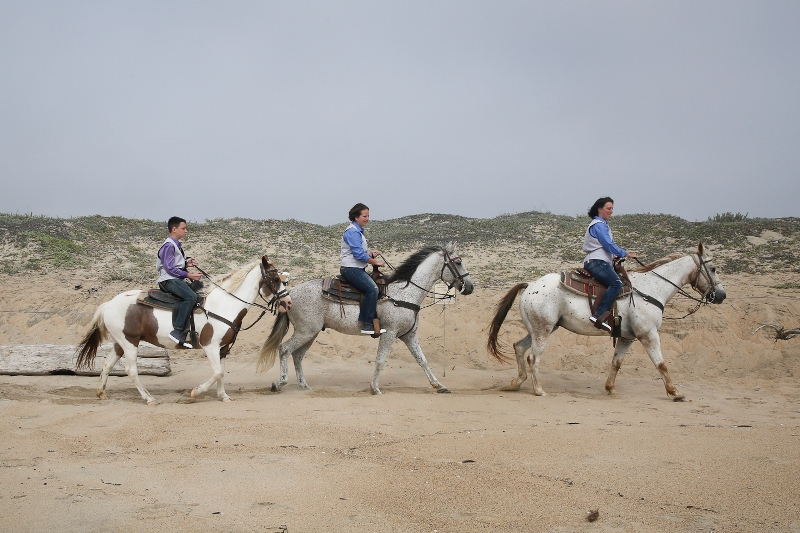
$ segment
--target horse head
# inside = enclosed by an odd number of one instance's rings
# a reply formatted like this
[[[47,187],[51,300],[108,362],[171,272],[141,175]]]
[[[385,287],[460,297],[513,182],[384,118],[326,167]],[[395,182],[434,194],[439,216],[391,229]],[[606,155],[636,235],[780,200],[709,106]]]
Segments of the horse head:
[[[696,253],[692,256],[695,261],[697,268],[697,274],[692,284],[693,288],[702,295],[705,300],[711,303],[717,304],[721,304],[726,297],[726,293],[719,279],[716,271],[716,267],[710,266],[712,259],[706,256],[702,242],[700,242]]]
[[[451,287],[455,285],[460,294],[467,295],[471,294],[474,289],[474,285],[466,268],[463,263],[462,258],[456,254],[454,242],[450,242],[443,248],[444,264],[442,268],[441,279]]]
[[[289,275],[288,272],[279,273],[277,269],[269,260],[268,255],[262,256],[261,273],[262,277],[259,292],[264,299],[272,303],[277,299],[279,302],[277,308],[278,312],[285,313],[291,308],[292,302],[288,292]]]

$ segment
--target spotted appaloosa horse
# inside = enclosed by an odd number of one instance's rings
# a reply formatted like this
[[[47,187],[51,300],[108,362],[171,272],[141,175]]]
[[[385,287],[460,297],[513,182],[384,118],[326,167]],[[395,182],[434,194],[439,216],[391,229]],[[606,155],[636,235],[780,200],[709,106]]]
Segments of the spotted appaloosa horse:
[[[472,293],[474,286],[461,258],[455,254],[455,245],[450,243],[445,246],[432,246],[420,250],[411,256],[388,277],[387,291],[388,299],[378,301],[378,311],[381,327],[387,330],[380,337],[371,389],[372,394],[381,394],[379,387],[379,377],[392,344],[398,338],[404,342],[428,378],[431,385],[439,392],[449,392],[434,376],[422,351],[417,335],[420,305],[438,279],[465,295]],[[280,381],[273,386],[280,388],[288,382],[288,355],[292,354],[299,386],[304,389],[310,389],[303,375],[302,358],[323,328],[329,328],[348,335],[360,335],[361,328],[358,323],[359,305],[342,305],[324,297],[321,290],[322,280],[314,280],[299,285],[289,290],[294,306],[285,314],[277,317],[271,333],[262,348],[258,365],[260,369],[268,369],[273,365],[276,355],[280,353]],[[289,328],[290,322],[294,327],[294,334],[285,342],[281,343]]]
[[[141,383],[137,369],[137,357],[138,345],[142,340],[159,347],[171,347],[176,344],[168,336],[173,328],[171,310],[156,309],[136,302],[141,290],[131,290],[118,295],[111,300],[100,305],[95,312],[90,328],[78,348],[77,368],[91,368],[97,351],[103,339],[110,336],[114,343],[114,352],[105,362],[96,394],[102,401],[106,399],[105,390],[109,372],[124,354],[126,374],[132,379],[143,399],[150,405],[157,403]],[[239,328],[248,309],[259,295],[267,302],[267,308],[273,308],[277,302],[277,311],[284,313],[292,304],[284,283],[285,277],[280,274],[265,254],[261,261],[225,275],[207,295],[204,305],[206,310],[232,323]],[[224,359],[220,355],[220,351],[235,339],[235,331],[230,325],[204,313],[195,314],[195,326],[200,333],[199,342],[211,365],[213,374],[210,379],[191,391],[192,398],[207,391],[216,383],[217,395],[222,401],[231,401],[224,388]]]
[[[661,374],[668,395],[676,401],[684,400],[673,383],[661,353],[659,332],[662,322],[662,310],[656,305],[645,300],[642,295],[647,295],[664,305],[688,284],[702,295],[702,301],[719,304],[725,299],[726,294],[718,278],[715,267],[710,267],[701,242],[694,254],[675,253],[629,274],[634,291],[631,297],[617,300],[618,312],[622,319],[621,331],[605,386],[609,394],[615,393],[615,379],[624,357],[634,340],[640,340],[651,360]],[[514,344],[519,376],[504,390],[518,390],[527,377],[527,370],[532,371],[534,395],[546,395],[539,383],[538,370],[541,356],[548,338],[558,327],[586,336],[608,335],[590,323],[590,309],[586,298],[563,287],[558,273],[550,273],[531,283],[520,283],[510,289],[499,303],[491,325],[487,348],[491,355],[502,362],[511,358],[502,354],[498,345],[498,335],[502,324],[518,293],[523,291],[519,306],[522,321],[529,333]],[[525,357],[528,348],[532,353]]]

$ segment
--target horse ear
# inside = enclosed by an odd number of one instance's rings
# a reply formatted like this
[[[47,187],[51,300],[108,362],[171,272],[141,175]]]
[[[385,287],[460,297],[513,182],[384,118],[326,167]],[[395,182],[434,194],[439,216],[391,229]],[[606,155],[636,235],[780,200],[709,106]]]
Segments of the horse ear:
[[[699,242],[697,253],[700,255],[704,255],[704,248],[702,242]]]
[[[451,255],[455,253],[455,245],[454,241],[449,241],[445,246],[445,250]]]
[[[269,260],[268,255],[264,254],[262,258],[262,265],[266,268],[270,268],[271,265],[270,264]]]

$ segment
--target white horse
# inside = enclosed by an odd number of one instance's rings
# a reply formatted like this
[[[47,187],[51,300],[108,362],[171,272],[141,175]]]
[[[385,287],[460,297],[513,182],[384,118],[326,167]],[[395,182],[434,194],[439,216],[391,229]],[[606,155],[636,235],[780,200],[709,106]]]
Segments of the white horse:
[[[456,256],[453,242],[444,247],[433,246],[422,249],[411,256],[387,278],[387,298],[379,301],[377,311],[381,327],[387,330],[380,337],[371,389],[372,394],[381,394],[379,387],[379,377],[392,344],[398,338],[404,342],[427,376],[432,387],[442,394],[449,392],[432,373],[417,338],[418,314],[421,304],[435,282],[440,279],[450,287],[455,286],[461,294],[468,295],[475,289],[461,258]],[[277,390],[287,383],[288,365],[288,355],[292,354],[300,388],[310,390],[302,372],[302,358],[322,329],[328,328],[350,335],[361,335],[358,321],[359,305],[343,305],[325,298],[322,293],[322,280],[313,280],[290,289],[293,306],[287,313],[277,317],[271,333],[261,349],[258,368],[264,371],[273,365],[277,353],[280,353],[280,381],[272,387]],[[290,339],[280,344],[288,330],[290,322],[294,327],[294,333]]]
[[[199,342],[212,367],[212,378],[190,391],[191,399],[207,391],[216,383],[218,398],[226,402],[231,401],[224,388],[224,360],[240,329],[244,317],[251,305],[257,305],[265,310],[276,310],[283,314],[292,304],[285,285],[286,278],[281,276],[265,254],[261,261],[225,275],[207,295],[203,307],[208,313],[195,314],[195,325],[199,335]],[[138,376],[137,365],[138,345],[142,340],[159,347],[175,346],[169,335],[173,328],[171,311],[136,303],[141,290],[131,290],[118,295],[97,308],[88,332],[78,347],[77,369],[91,368],[98,348],[103,340],[110,336],[114,343],[114,354],[105,361],[96,395],[102,400],[106,399],[105,390],[109,372],[124,354],[126,374],[132,379],[143,399],[151,406],[157,403],[142,384]],[[259,294],[266,302],[266,306],[253,302]]]
[[[673,383],[661,353],[659,332],[662,322],[663,307],[677,292],[683,293],[682,287],[688,284],[703,296],[698,302],[722,303],[726,295],[714,268],[709,266],[701,242],[695,254],[675,253],[628,274],[633,288],[631,296],[618,299],[616,303],[621,320],[621,336],[618,340],[605,386],[609,394],[615,393],[615,379],[624,357],[634,340],[639,339],[662,377],[668,395],[676,401],[684,400]],[[576,294],[563,286],[558,273],[550,273],[531,283],[520,283],[513,287],[500,302],[491,325],[487,348],[490,354],[500,361],[507,361],[512,359],[501,353],[498,344],[498,335],[502,324],[518,293],[524,289],[520,302],[521,318],[529,334],[514,344],[519,376],[504,390],[518,390],[527,377],[526,362],[532,373],[534,395],[546,395],[539,383],[538,370],[541,356],[549,335],[560,326],[574,333],[589,336],[607,335],[589,322],[590,312],[587,297]],[[525,354],[529,348],[531,352],[526,360]]]

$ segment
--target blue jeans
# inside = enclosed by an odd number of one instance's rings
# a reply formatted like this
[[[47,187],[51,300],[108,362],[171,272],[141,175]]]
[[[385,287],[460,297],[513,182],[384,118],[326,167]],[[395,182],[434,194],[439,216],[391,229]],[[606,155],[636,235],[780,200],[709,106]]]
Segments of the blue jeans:
[[[187,321],[195,306],[197,301],[197,295],[186,282],[180,279],[169,279],[159,283],[159,287],[163,290],[182,300],[176,312],[173,312],[173,329],[182,331],[186,329]]]
[[[360,306],[359,322],[372,326],[374,317],[376,318],[376,311],[378,296],[378,288],[376,284],[365,270],[357,267],[341,267],[340,272],[343,278],[354,287],[364,293],[364,296]]]
[[[608,287],[599,303],[594,316],[598,317],[607,311],[612,307],[614,301],[622,289],[622,283],[619,277],[614,270],[611,264],[603,260],[595,259],[584,263],[584,268],[590,272],[594,278]]]

